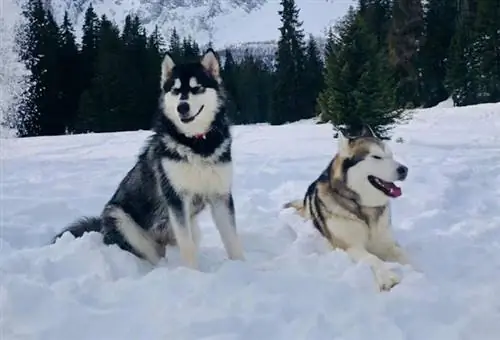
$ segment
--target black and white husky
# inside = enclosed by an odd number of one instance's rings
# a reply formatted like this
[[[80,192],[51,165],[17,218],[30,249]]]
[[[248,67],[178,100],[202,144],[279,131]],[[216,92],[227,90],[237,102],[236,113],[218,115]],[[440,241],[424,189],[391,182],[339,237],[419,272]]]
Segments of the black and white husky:
[[[232,178],[233,174],[230,127],[225,112],[226,101],[220,75],[220,64],[213,50],[209,49],[199,61],[176,65],[169,53],[165,56],[161,68],[161,85],[160,110],[153,129],[154,133],[147,142],[136,163],[121,182],[99,217],[82,218],[65,229],[55,237],[54,241],[68,230],[77,238],[87,231],[97,231],[103,233],[105,244],[114,244],[154,264],[158,263],[165,254],[165,246],[178,244],[183,263],[192,268],[198,268],[197,254],[200,238],[200,231],[195,218],[206,206],[210,207],[211,213],[229,258],[236,260],[244,260],[243,251],[236,228],[234,204],[232,194]]]

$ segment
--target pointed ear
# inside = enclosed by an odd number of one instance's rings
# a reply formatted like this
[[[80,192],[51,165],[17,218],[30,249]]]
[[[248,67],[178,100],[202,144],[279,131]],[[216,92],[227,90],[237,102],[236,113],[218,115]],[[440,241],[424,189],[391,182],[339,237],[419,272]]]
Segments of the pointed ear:
[[[167,53],[164,58],[161,67],[161,85],[162,87],[166,80],[170,77],[175,64],[170,54],[168,53]]]
[[[345,158],[350,156],[349,149],[349,139],[346,137],[345,136],[342,131],[339,130],[338,135],[338,153],[340,156]]]
[[[201,59],[201,63],[203,66],[214,78],[219,79],[220,77],[220,65],[216,55],[213,49],[209,48],[205,53]]]
[[[362,137],[372,137],[377,138],[376,134],[374,132],[369,125],[364,125],[360,135]]]

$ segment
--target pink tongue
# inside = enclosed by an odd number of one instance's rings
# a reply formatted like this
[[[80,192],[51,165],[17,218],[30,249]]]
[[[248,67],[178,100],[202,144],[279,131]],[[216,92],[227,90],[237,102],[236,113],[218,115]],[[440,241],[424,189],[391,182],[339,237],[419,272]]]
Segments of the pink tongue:
[[[402,191],[401,188],[393,184],[389,187],[389,194],[393,197],[398,197],[402,195]]]

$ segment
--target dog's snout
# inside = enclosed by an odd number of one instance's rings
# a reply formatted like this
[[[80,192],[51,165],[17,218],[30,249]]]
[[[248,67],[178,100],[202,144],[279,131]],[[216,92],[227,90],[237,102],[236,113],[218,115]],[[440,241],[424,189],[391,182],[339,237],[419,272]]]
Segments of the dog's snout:
[[[177,110],[180,115],[185,115],[190,111],[190,107],[188,103],[186,102],[182,102],[177,106]]]
[[[408,172],[408,168],[406,166],[402,165],[401,165],[397,168],[397,172],[400,180],[404,180],[407,176]]]

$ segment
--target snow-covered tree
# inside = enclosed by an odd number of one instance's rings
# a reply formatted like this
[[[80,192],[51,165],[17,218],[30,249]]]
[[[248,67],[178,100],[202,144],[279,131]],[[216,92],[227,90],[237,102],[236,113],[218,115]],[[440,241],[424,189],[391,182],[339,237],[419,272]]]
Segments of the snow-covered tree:
[[[21,10],[14,0],[2,0],[2,4],[0,7],[0,99],[0,125],[4,125],[12,128],[16,126],[15,122],[16,118],[16,107],[22,98],[22,93],[27,84],[29,73],[24,64],[20,59],[16,42],[16,36],[19,26],[24,19],[21,14]]]

